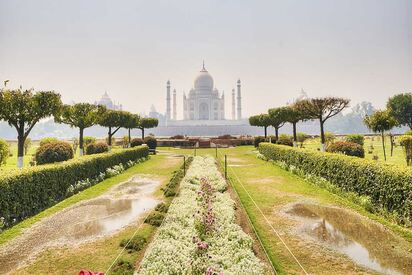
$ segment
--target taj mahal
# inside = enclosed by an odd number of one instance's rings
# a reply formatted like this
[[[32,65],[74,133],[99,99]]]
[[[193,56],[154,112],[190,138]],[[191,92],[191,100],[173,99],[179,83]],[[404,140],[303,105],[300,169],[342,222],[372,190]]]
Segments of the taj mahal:
[[[236,84],[237,90],[235,94],[235,89],[232,89],[231,100],[231,115],[230,119],[227,119],[225,113],[225,96],[224,92],[220,92],[215,86],[214,80],[206,68],[204,62],[202,68],[195,78],[193,87],[190,89],[188,94],[183,93],[183,99],[182,103],[183,109],[183,120],[177,120],[177,96],[176,89],[172,89],[170,80],[167,81],[166,86],[166,103],[165,126],[190,125],[237,125],[242,124],[242,112],[241,81],[237,80]]]

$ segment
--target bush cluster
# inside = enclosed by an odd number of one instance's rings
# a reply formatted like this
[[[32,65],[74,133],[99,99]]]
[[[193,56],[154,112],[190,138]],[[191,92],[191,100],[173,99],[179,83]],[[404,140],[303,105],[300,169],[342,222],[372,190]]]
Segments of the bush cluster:
[[[406,161],[408,166],[412,166],[412,135],[402,135],[399,140],[400,142],[400,144],[403,148],[405,153]]]
[[[186,138],[182,135],[175,135],[170,138],[171,139],[184,139]]]
[[[156,227],[160,226],[164,218],[164,214],[160,212],[154,212],[150,214],[149,214],[147,218],[145,219],[145,223],[149,224]]]
[[[281,134],[278,139],[277,141],[277,145],[278,144],[289,146],[293,146],[293,136],[292,136],[285,134]]]
[[[57,138],[53,137],[44,137],[46,138],[42,138],[40,141],[40,142],[39,146],[41,147],[47,144],[59,141]]]
[[[141,138],[133,138],[131,141],[131,147],[141,146],[144,142]]]
[[[347,135],[345,138],[346,141],[349,142],[355,143],[360,145],[363,146],[364,144],[364,136],[360,134],[350,134],[352,135]]]
[[[259,152],[269,160],[280,161],[301,170],[307,174],[323,178],[347,192],[353,192],[359,195],[369,197],[374,207],[383,209],[391,213],[397,214],[400,222],[407,223],[412,221],[412,172],[407,168],[386,165],[363,159],[336,154],[315,152],[266,143],[259,145]]]
[[[265,137],[261,136],[256,136],[254,139],[254,146],[257,147],[258,147],[261,142],[265,142],[267,139]]]
[[[49,141],[42,144],[36,151],[35,157],[36,163],[40,165],[45,164],[59,162],[66,161],[73,158],[74,154],[72,146],[68,142],[60,141]]]
[[[125,247],[129,252],[136,251],[136,252],[141,250],[144,246],[146,243],[146,239],[143,237],[137,235],[131,239],[123,239],[120,244],[121,247]]]
[[[336,141],[338,142],[334,142],[327,147],[327,151],[331,153],[339,153],[344,154],[349,156],[353,156],[357,157],[364,158],[365,154],[365,152],[363,146],[362,146],[357,143],[345,141]]]
[[[150,149],[155,150],[157,146],[157,141],[155,137],[151,136],[148,136],[144,138],[144,142],[149,148]]]
[[[4,140],[0,140],[0,167],[3,164],[5,164],[7,159],[9,156],[9,144]]]
[[[165,196],[167,197],[171,197],[176,195],[177,191],[177,187],[184,177],[184,170],[183,163],[182,166],[178,169],[180,170],[174,171],[174,173],[171,179],[163,190]],[[191,156],[186,159],[186,170],[188,169],[190,165],[193,160],[193,157]]]
[[[106,142],[95,142],[97,143],[92,143],[87,146],[86,149],[86,154],[89,155],[102,153],[110,151],[109,150],[109,148]]]
[[[61,163],[33,167],[0,175],[0,217],[4,218],[7,227],[28,217],[32,216],[64,199],[71,195],[67,191],[69,187],[80,181],[97,178],[109,168],[121,164],[126,165],[130,160],[134,161],[148,156],[148,148],[145,146],[123,150],[119,152],[112,152],[102,155],[85,156],[81,158],[71,160]]]
[[[96,142],[96,138],[94,137],[89,136],[85,136],[83,139],[83,144],[86,149],[88,145]]]

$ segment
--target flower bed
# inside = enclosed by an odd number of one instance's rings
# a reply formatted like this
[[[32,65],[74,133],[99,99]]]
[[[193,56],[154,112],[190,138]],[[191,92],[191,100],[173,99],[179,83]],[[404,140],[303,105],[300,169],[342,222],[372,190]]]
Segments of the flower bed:
[[[155,239],[146,252],[140,267],[140,274],[218,274],[222,272],[226,274],[264,274],[264,266],[252,251],[252,240],[235,221],[235,204],[226,191],[227,185],[218,170],[213,157],[195,157],[186,176],[182,181],[179,196],[174,199],[162,224]]]

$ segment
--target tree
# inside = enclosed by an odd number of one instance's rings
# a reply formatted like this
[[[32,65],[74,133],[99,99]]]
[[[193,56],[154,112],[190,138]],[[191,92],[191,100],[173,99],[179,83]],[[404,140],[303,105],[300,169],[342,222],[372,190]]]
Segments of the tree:
[[[412,93],[406,93],[402,94],[399,94],[389,98],[388,102],[387,103],[387,107],[390,111],[393,117],[398,121],[399,125],[403,125],[408,126],[412,131]]]
[[[128,130],[128,147],[130,147],[131,143],[131,129],[139,128],[140,116],[136,114],[131,114],[125,126]]]
[[[112,138],[120,128],[126,128],[131,117],[131,113],[125,111],[113,110],[107,110],[101,117],[99,120],[98,124],[104,127],[108,127],[108,141],[109,149],[112,145]]]
[[[150,128],[154,128],[158,126],[158,119],[154,118],[141,118],[139,122],[138,128],[142,131],[142,138],[144,141],[144,130]]]
[[[276,142],[279,138],[279,129],[284,126],[284,124],[288,121],[286,121],[288,113],[289,113],[289,107],[277,107],[279,108],[275,108],[269,109],[270,125],[275,128],[275,134]]]
[[[385,162],[386,160],[385,139],[384,132],[387,131],[391,130],[392,128],[398,124],[398,121],[392,116],[390,111],[388,110],[384,110],[382,111],[378,111],[373,114],[373,115],[365,117],[364,121],[367,127],[371,130],[376,133],[381,133],[384,156]]]
[[[271,126],[270,116],[267,114],[262,114],[258,115],[252,116],[249,118],[249,123],[251,126],[264,127],[264,134],[265,140],[267,137],[267,129],[270,125]]]
[[[52,91],[40,91],[34,93],[32,89],[23,91],[21,88],[16,90],[7,90],[5,89],[0,91],[0,119],[7,121],[9,125],[13,127],[17,130],[18,148],[18,153],[17,155],[18,159],[17,166],[21,169],[23,166],[24,144],[31,131],[36,124],[38,122],[42,119],[51,116],[58,116],[60,110],[62,105],[61,98],[59,94]]]
[[[79,103],[72,105],[64,105],[61,112],[61,115],[54,120],[59,123],[64,123],[69,125],[73,127],[79,128],[79,153],[82,157],[84,150],[84,130],[98,123],[100,117],[106,112],[106,108],[104,106],[91,104],[87,103]]]
[[[324,123],[330,118],[335,116],[341,112],[345,108],[349,106],[350,100],[342,98],[332,97],[326,97],[324,98],[320,98],[306,99],[296,102],[295,106],[303,115],[309,119],[318,119],[320,123],[321,141],[321,149],[324,153],[325,149],[325,142]]]
[[[292,105],[285,108],[285,121],[290,123],[292,124],[293,132],[293,143],[294,147],[297,147],[298,138],[297,135],[297,131],[296,126],[298,122],[305,119],[304,115],[293,105]]]

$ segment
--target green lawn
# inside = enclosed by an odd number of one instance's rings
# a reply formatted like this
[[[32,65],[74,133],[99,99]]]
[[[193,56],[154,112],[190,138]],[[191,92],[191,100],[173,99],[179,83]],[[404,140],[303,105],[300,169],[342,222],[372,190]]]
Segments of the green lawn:
[[[75,247],[66,246],[56,249],[56,248],[44,250],[35,261],[23,269],[18,271],[19,274],[44,274],[48,273],[57,274],[77,274],[78,270],[85,269],[99,271],[105,271],[110,265],[122,249],[119,245],[121,240],[131,237],[142,221],[140,220],[111,236],[89,243]],[[155,193],[155,197],[163,198],[163,192],[159,189],[164,186],[172,176],[173,171],[179,168],[182,163],[181,161],[172,161],[164,155],[151,156],[150,160],[132,167],[120,175],[106,180],[78,194],[71,197],[10,229],[0,234],[0,239],[3,243],[8,240],[19,235],[23,229],[32,225],[37,221],[53,214],[80,201],[94,198],[101,195],[106,192],[112,187],[126,180],[136,174],[142,174],[159,176],[163,177],[161,186]],[[156,229],[157,228],[147,224],[143,224],[137,232],[137,235],[144,237],[150,241]],[[134,263],[138,259],[143,256],[143,251],[136,253],[130,253],[124,252],[120,258]]]
[[[371,161],[375,156],[379,157],[377,161],[381,162],[385,162],[384,157],[382,144],[381,139],[378,135],[373,137],[365,137],[365,142],[364,146],[365,152],[365,159],[371,159]],[[396,165],[402,166],[406,166],[405,154],[402,147],[395,141],[396,145],[393,150],[393,154],[391,157],[390,146],[390,141],[389,137],[385,137],[386,153],[387,159],[386,163]],[[306,149],[313,150],[318,150],[320,147],[320,138],[313,138],[305,141],[304,146]],[[343,140],[343,137],[337,137],[336,140]]]

